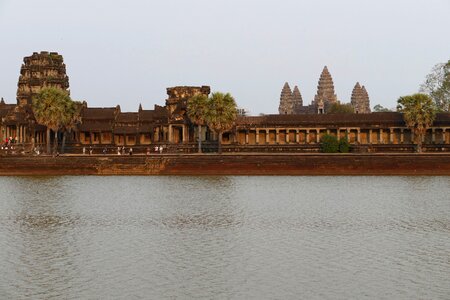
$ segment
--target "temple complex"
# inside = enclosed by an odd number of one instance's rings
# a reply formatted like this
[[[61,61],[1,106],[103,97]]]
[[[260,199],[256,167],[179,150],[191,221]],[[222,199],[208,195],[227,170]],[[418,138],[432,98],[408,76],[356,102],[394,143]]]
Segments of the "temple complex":
[[[232,129],[223,134],[224,151],[243,152],[318,152],[322,135],[329,134],[338,137],[347,137],[352,146],[352,151],[391,152],[412,152],[414,135],[405,123],[401,113],[394,112],[380,113],[371,113],[369,99],[366,89],[357,82],[350,97],[355,114],[332,114],[327,112],[330,106],[338,102],[332,78],[327,67],[324,67],[319,80],[316,94],[310,105],[304,106],[302,96],[297,86],[292,90],[286,82],[280,96],[279,114],[259,116],[251,116],[239,115]],[[198,138],[203,141],[205,151],[214,151],[217,146],[217,136],[205,125],[200,137],[198,127],[192,123],[186,112],[188,99],[197,94],[209,95],[211,91],[209,86],[178,86],[167,88],[167,98],[164,105],[154,105],[152,109],[144,109],[146,104],[139,106],[136,112],[122,112],[120,105],[108,107],[91,107],[84,101],[78,127],[69,135],[67,140],[68,152],[78,153],[87,146],[97,149],[124,147],[133,147],[137,153],[146,151],[154,146],[161,145],[174,152],[196,152]],[[62,56],[53,52],[41,52],[25,58],[20,71],[16,104],[6,104],[2,97],[0,104],[0,137],[3,142],[11,137],[26,151],[30,151],[32,145],[46,145],[46,127],[36,122],[31,107],[33,97],[44,87],[55,87],[68,91],[69,82]],[[450,151],[450,113],[440,113],[424,137],[424,151]]]
[[[313,100],[310,105],[303,106],[303,101],[298,87],[296,85],[292,93],[288,83],[286,82],[282,90],[280,99],[279,114],[321,114],[328,113],[330,107],[335,103],[340,103],[335,92],[333,80],[327,66],[325,66],[320,76],[317,88],[317,92]],[[362,114],[366,114],[371,113],[369,96],[364,86],[362,86],[357,82],[352,92],[350,103],[353,108],[355,113]]]

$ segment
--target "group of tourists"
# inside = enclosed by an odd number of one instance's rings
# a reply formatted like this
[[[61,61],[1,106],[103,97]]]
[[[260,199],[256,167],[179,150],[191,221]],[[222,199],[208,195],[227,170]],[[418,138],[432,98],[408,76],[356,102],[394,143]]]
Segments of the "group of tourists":
[[[127,151],[125,147],[126,146],[119,147],[121,146],[117,147],[117,155],[126,155]],[[128,154],[131,156],[133,153],[133,149],[131,146],[128,150]]]
[[[9,137],[4,140],[2,144],[1,149],[9,149],[7,148],[12,147],[14,146],[12,145],[17,143],[17,137]]]
[[[116,151],[117,155],[127,155],[132,156],[133,154],[133,148],[131,147],[127,148],[124,146],[118,146]],[[82,150],[82,154],[85,155],[87,154],[92,155],[94,151],[93,147],[89,145],[88,149],[87,147],[83,147]],[[157,153],[162,154],[165,148],[162,144],[161,146],[155,146],[154,148],[154,152],[152,153]],[[104,155],[108,154],[108,149],[109,148],[105,147],[101,150]],[[151,148],[146,148],[146,155],[152,155]]]
[[[9,149],[10,150],[11,150],[13,154],[15,150],[15,146],[14,146],[17,142],[17,137],[8,137],[10,138],[6,138],[2,143],[0,147],[1,150],[5,150],[7,153]]]

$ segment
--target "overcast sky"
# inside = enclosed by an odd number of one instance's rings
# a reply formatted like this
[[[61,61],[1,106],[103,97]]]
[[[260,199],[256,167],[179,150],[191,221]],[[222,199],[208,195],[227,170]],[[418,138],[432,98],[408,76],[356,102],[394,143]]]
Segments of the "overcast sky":
[[[433,65],[450,59],[450,0],[327,0],[146,0],[113,1],[109,0],[0,0],[0,94],[8,102],[16,102],[15,97],[19,72],[23,57],[42,50],[55,51],[63,55],[69,77],[72,99],[88,101],[89,106],[114,106],[119,103],[124,111],[136,111],[140,102],[146,110],[156,104],[163,105],[166,98],[166,87],[181,85],[210,85],[213,91],[231,92],[239,106],[250,110],[251,114],[277,113],[281,89],[286,81],[299,87],[305,104],[309,104],[314,96],[323,66],[327,65],[333,78],[337,95],[342,102],[349,102],[352,89],[357,81],[366,86],[369,93],[372,107],[376,104],[395,108],[397,97],[416,92]]]

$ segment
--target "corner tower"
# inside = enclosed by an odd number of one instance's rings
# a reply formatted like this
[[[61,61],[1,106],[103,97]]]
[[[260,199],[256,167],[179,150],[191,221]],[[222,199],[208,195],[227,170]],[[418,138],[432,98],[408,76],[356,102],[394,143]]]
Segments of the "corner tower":
[[[292,94],[293,104],[294,109],[294,113],[298,114],[301,109],[301,108],[303,105],[303,101],[302,96],[298,87],[299,86],[295,86]]]
[[[353,106],[355,113],[364,114],[370,113],[371,112],[370,107],[370,103],[368,94],[364,86],[360,86],[359,82],[357,82],[354,87],[352,92],[351,99],[351,105]]]
[[[17,96],[17,105],[22,106],[31,105],[33,97],[44,87],[54,87],[69,91],[69,79],[66,73],[66,67],[63,61],[63,57],[56,52],[49,52],[43,51],[39,53],[35,52],[30,56],[24,58],[24,64],[22,64],[18,83]]]
[[[288,83],[289,82],[286,82],[283,87],[281,92],[280,99],[279,110],[279,114],[293,114],[294,109],[293,104],[293,97],[291,89]]]

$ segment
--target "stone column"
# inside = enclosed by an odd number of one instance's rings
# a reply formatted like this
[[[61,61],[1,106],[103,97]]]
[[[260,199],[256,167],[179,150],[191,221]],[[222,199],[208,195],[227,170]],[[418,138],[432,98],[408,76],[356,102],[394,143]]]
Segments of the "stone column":
[[[446,144],[447,143],[446,132],[446,128],[441,129],[443,130],[443,134],[442,132],[443,136],[443,143]]]
[[[246,130],[245,133],[245,144],[247,145],[249,142],[249,130]]]
[[[172,125],[169,125],[168,130],[169,131],[168,134],[168,142],[171,143],[173,142],[173,129]]]
[[[401,128],[400,133],[400,143],[403,144],[404,142],[404,130],[405,129]]]
[[[361,136],[360,128],[357,128],[356,136],[356,140],[359,145],[361,143],[360,134]]]
[[[295,141],[298,145],[300,139],[299,136],[299,131],[297,128],[296,132],[296,136]]]
[[[390,128],[389,139],[389,143],[392,144],[394,143],[393,139],[394,135],[394,129],[392,128]]]
[[[256,129],[255,134],[255,142],[258,146],[259,142],[259,129]]]
[[[21,143],[21,127],[20,125],[16,125],[16,137],[17,137],[16,141],[17,143]]]
[[[320,129],[316,129],[316,143],[318,144],[320,141]]]
[[[305,143],[308,144],[309,144],[310,140],[309,139],[309,129],[307,129],[306,132]]]
[[[187,125],[183,125],[182,128],[182,138],[183,143],[187,143],[188,141],[188,132]]]
[[[340,128],[337,128],[336,131],[336,137],[339,141],[340,137]]]
[[[436,141],[435,128],[432,128],[432,142],[434,145]]]
[[[271,130],[266,129],[266,135],[265,140],[266,138],[266,144],[269,144],[270,142],[270,133],[269,135],[270,131]]]
[[[380,128],[379,131],[379,143],[382,144],[384,143],[383,136],[383,129]]]
[[[289,133],[289,129],[286,129],[286,131],[285,142],[288,143],[290,142]]]
[[[279,144],[279,129],[276,129],[276,144]]]
[[[371,144],[372,144],[372,129],[369,129],[368,143]]]

